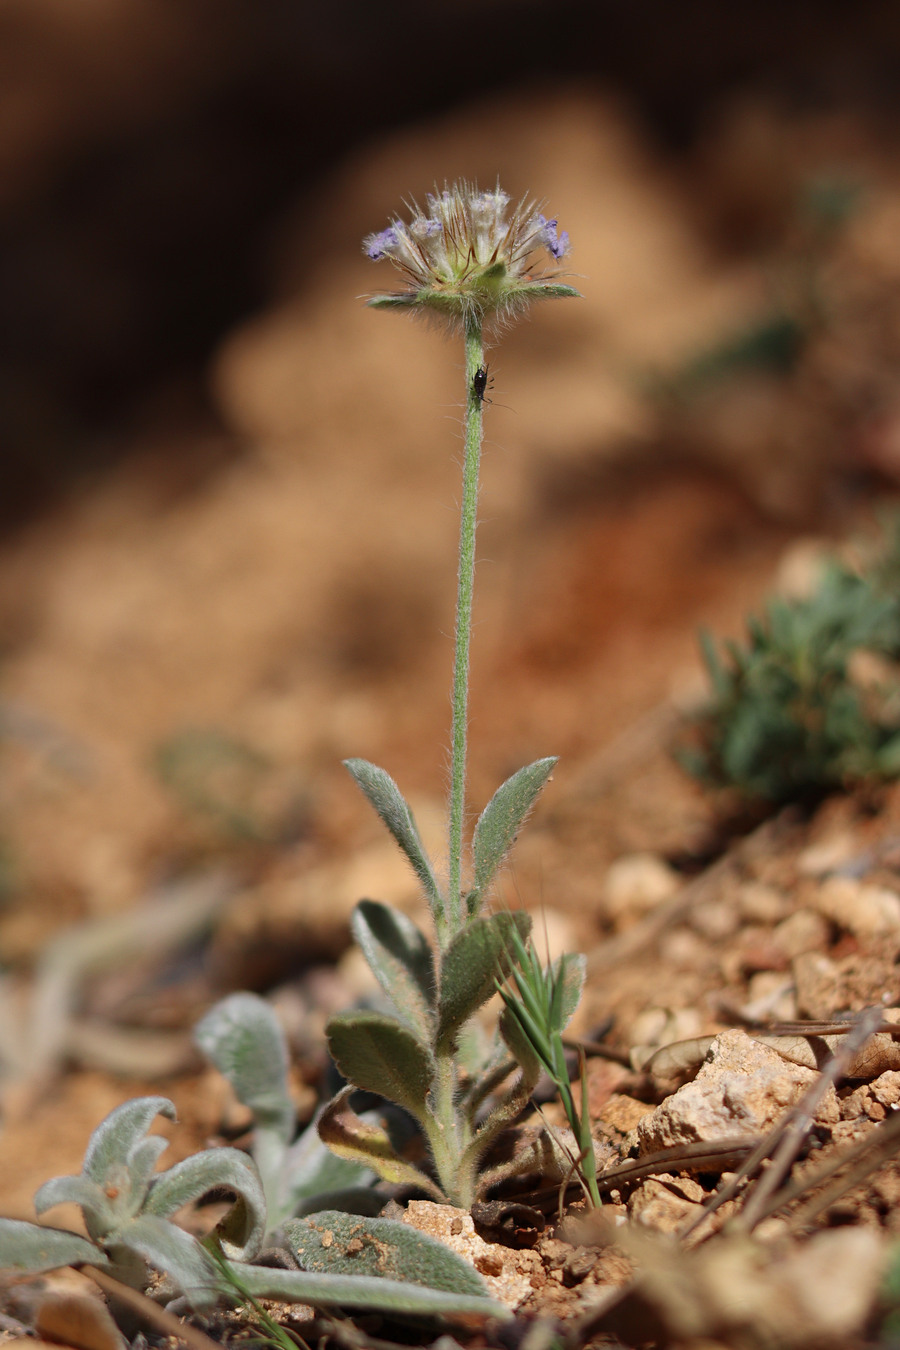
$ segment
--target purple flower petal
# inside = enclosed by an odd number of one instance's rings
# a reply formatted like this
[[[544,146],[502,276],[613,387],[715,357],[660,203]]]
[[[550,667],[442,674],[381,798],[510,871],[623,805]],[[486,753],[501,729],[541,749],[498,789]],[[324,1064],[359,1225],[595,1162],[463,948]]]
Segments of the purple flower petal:
[[[395,226],[391,226],[381,232],[367,236],[363,243],[364,251],[371,260],[378,261],[391,252],[396,246],[398,242]]]

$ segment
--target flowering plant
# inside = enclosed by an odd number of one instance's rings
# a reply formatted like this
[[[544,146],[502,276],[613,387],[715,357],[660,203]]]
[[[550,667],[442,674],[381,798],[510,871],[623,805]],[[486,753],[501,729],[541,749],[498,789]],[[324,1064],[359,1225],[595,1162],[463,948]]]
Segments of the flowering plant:
[[[439,884],[408,806],[394,781],[379,767],[357,758],[345,764],[411,863],[429,905],[437,938],[436,951],[408,917],[370,899],[359,903],[353,917],[353,933],[395,1010],[392,1015],[367,1010],[333,1017],[326,1028],[332,1055],[350,1085],[328,1107],[319,1123],[320,1137],[342,1156],[367,1163],[384,1178],[415,1183],[435,1197],[467,1208],[500,1174],[480,1168],[496,1135],[526,1106],[540,1071],[540,1057],[523,1051],[521,1030],[508,1010],[499,1017],[500,1041],[484,1054],[464,1052],[461,1035],[468,1021],[494,994],[498,975],[509,974],[531,924],[525,913],[481,913],[489,887],[556,762],[549,756],[520,769],[499,788],[478,819],[471,841],[471,875],[463,879],[469,663],[479,479],[487,373],[483,332],[486,324],[501,325],[522,314],[533,300],[578,296],[553,267],[569,252],[568,235],[527,198],[515,205],[499,187],[487,192],[463,182],[428,195],[424,212],[413,202],[409,224],[398,218],[363,242],[369,259],[391,261],[406,281],[402,292],[370,297],[372,307],[405,310],[445,321],[451,331],[463,333],[466,360],[465,440],[452,701],[447,884]],[[403,1106],[420,1125],[429,1146],[435,1176],[427,1175],[397,1155],[385,1133],[358,1120],[348,1105],[354,1086],[374,1091]],[[517,1077],[487,1112],[484,1103],[502,1087],[518,1065]],[[580,977],[567,1006],[567,1021],[580,993]]]

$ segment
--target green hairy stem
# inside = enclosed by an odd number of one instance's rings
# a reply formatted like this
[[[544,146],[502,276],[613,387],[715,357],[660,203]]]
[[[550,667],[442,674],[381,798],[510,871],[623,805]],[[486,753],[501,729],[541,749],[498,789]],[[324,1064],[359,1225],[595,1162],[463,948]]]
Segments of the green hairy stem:
[[[466,779],[468,714],[468,686],[473,597],[475,574],[475,552],[480,463],[483,434],[483,398],[476,392],[475,376],[484,366],[484,346],[480,319],[473,317],[467,321],[465,333],[466,408],[465,419],[465,450],[460,525],[454,671],[452,689],[451,774],[449,813],[449,889],[445,932],[439,935],[442,945],[459,930],[463,919],[461,879]]]

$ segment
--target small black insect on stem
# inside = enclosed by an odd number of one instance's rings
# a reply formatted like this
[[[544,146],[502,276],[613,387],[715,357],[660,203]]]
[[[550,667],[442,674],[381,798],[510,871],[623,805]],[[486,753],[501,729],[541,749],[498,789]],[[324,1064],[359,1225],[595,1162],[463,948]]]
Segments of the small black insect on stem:
[[[472,392],[475,399],[482,403],[492,401],[489,399],[485,400],[486,390],[493,381],[489,377],[487,366],[481,366],[476,371],[473,377],[472,386]]]

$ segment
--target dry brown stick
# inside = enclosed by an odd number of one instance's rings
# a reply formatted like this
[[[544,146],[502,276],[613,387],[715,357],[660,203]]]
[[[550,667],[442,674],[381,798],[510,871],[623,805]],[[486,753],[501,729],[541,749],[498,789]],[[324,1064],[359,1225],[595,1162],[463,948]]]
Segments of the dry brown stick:
[[[844,1037],[815,1082],[810,1086],[784,1120],[781,1137],[772,1155],[771,1165],[760,1178],[737,1219],[737,1224],[750,1232],[758,1223],[769,1199],[778,1187],[792,1165],[806,1136],[814,1124],[814,1115],[828,1087],[840,1080],[854,1057],[879,1026],[882,1018],[882,1010],[876,1006],[863,1011],[854,1018],[852,1029]]]
[[[884,1164],[891,1155],[900,1149],[900,1113],[886,1121],[869,1136],[842,1157],[813,1176],[788,1188],[774,1197],[764,1217],[779,1210],[803,1193],[820,1185],[831,1176],[849,1167],[849,1172],[820,1194],[812,1196],[807,1203],[789,1217],[788,1226],[792,1232],[804,1228],[845,1194],[853,1189]]]
[[[735,1196],[743,1182],[759,1171],[767,1160],[772,1157],[771,1180],[764,1176],[735,1222],[749,1231],[761,1219],[767,1200],[794,1160],[804,1137],[812,1125],[814,1112],[828,1086],[842,1075],[843,1070],[881,1021],[881,1009],[870,1008],[857,1015],[851,1023],[852,1031],[847,1034],[817,1079],[803,1095],[798,1103],[786,1113],[766,1135],[725,1186],[721,1187],[706,1205],[702,1214],[681,1233],[682,1239],[691,1234],[724,1203]]]
[[[141,1292],[121,1282],[105,1272],[91,1265],[84,1265],[80,1269],[93,1280],[107,1296],[125,1305],[140,1318],[165,1335],[179,1339],[192,1350],[221,1350],[221,1346],[201,1331],[186,1324]]]
[[[702,1141],[662,1150],[644,1157],[612,1166],[597,1174],[597,1183],[601,1192],[609,1192],[647,1177],[664,1173],[717,1171],[732,1168],[752,1151],[757,1142],[755,1137],[740,1136],[712,1142]],[[514,1197],[517,1201],[547,1212],[552,1211],[558,1200],[560,1187],[556,1186]],[[577,1193],[580,1188],[576,1182],[566,1187],[566,1196]]]

